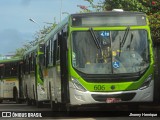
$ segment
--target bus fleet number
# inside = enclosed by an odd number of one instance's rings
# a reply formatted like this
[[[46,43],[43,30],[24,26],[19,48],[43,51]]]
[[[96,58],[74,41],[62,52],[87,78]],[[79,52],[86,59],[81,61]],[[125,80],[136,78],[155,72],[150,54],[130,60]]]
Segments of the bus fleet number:
[[[95,91],[104,91],[105,89],[105,85],[95,85],[94,88]]]

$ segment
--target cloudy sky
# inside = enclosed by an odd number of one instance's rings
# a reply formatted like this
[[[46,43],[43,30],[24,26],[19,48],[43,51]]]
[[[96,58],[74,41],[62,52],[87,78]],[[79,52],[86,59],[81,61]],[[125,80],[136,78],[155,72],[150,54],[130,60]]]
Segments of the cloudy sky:
[[[77,5],[84,5],[88,6],[90,4],[84,0],[5,0],[0,0],[0,54],[5,55],[13,54],[17,48],[19,48],[23,46],[26,42],[34,40],[34,36],[37,31],[47,25],[45,22],[53,23],[54,22],[54,18],[56,18],[56,22],[60,22],[60,15],[61,1],[62,1],[62,12],[74,13],[80,11],[80,8],[77,7]],[[32,23],[34,22],[29,21],[29,17],[35,20],[38,24]],[[62,19],[67,16],[65,15],[67,14],[62,14]],[[97,1],[99,0],[94,0]]]

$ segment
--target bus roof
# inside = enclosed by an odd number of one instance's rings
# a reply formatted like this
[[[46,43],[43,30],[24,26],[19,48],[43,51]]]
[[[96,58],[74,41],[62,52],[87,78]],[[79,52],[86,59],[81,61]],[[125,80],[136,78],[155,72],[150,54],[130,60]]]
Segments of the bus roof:
[[[23,56],[24,56],[33,51],[37,49],[38,48],[38,44],[35,46],[34,46],[25,52]]]
[[[52,30],[51,31],[50,33],[46,35],[44,42],[45,42],[49,39],[51,39],[49,38],[53,36],[51,35],[54,35],[56,33],[64,26],[69,22],[70,15],[69,15],[61,22]]]
[[[55,33],[56,33],[69,22],[70,18],[71,16],[71,18],[76,17],[82,17],[89,16],[87,17],[92,16],[118,16],[116,15],[121,16],[128,16],[126,15],[133,16],[146,16],[146,14],[142,12],[126,11],[121,12],[117,11],[108,11],[104,12],[98,12],[82,13],[77,13],[68,15],[65,19],[58,24],[52,31],[51,29],[51,32],[45,36],[44,42],[48,41],[50,38],[51,40],[51,36],[52,38]],[[140,25],[142,23],[141,21]],[[132,19],[131,17],[130,19]],[[146,24],[146,21],[145,22]],[[73,23],[72,24],[73,26]]]

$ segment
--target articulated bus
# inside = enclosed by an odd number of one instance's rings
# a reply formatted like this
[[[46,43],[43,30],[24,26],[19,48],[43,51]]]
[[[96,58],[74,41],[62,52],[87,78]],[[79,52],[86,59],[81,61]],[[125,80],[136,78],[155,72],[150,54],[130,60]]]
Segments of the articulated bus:
[[[45,37],[45,41],[43,44],[39,44],[36,48],[37,51],[36,56],[36,72],[33,76],[38,74],[39,77],[36,77],[36,82],[29,87],[33,88],[31,90],[27,85],[27,89],[37,96],[37,101],[42,101],[49,100],[51,103],[51,108],[54,110],[61,108],[68,110],[73,106],[104,104],[115,103],[148,102],[152,102],[154,97],[154,58],[149,23],[145,14],[140,12],[127,12],[107,11],[109,12],[88,13],[72,14],[70,15],[60,23]],[[28,60],[32,54],[28,54]],[[28,79],[28,84],[32,83]],[[31,62],[27,63],[31,65]]]
[[[2,104],[3,100],[13,100],[17,103],[20,103],[23,98],[22,87],[21,89],[22,82],[21,75],[22,63],[22,59],[20,58],[12,58],[10,59],[0,60],[0,104],[1,102]]]
[[[46,92],[44,92],[44,84],[42,70],[40,63],[41,61],[38,60],[43,59],[42,53],[39,51],[43,51],[40,49],[44,49],[41,46],[41,44],[38,44],[24,53],[23,58],[23,68],[22,72],[23,88],[24,98],[25,98],[28,105],[35,105],[40,108],[43,103],[44,102],[48,100],[47,97]]]

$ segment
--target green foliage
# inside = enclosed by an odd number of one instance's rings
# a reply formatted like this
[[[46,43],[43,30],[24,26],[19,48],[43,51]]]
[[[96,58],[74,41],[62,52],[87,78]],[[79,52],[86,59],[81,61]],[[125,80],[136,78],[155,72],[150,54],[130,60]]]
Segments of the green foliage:
[[[104,0],[99,0],[99,2],[95,3],[94,0],[83,0],[89,2],[90,6],[78,5],[77,6],[81,8],[80,14],[81,13],[92,12],[96,12],[103,11],[105,8],[103,1]]]
[[[57,23],[55,21],[51,26],[45,27],[41,30],[39,30],[39,31],[35,33],[35,39],[34,40],[27,43],[22,46],[24,47],[16,49],[15,55],[13,57],[19,56],[23,56],[24,52],[28,50],[39,43],[44,41],[45,36],[53,29],[56,27]]]
[[[152,32],[152,37],[155,43],[156,42],[160,42],[160,12],[155,13],[151,14],[150,13],[149,18],[150,24]]]
[[[13,57],[21,56],[20,57],[23,55],[26,50],[25,48],[19,48],[15,50],[17,51],[16,52],[14,56]]]

